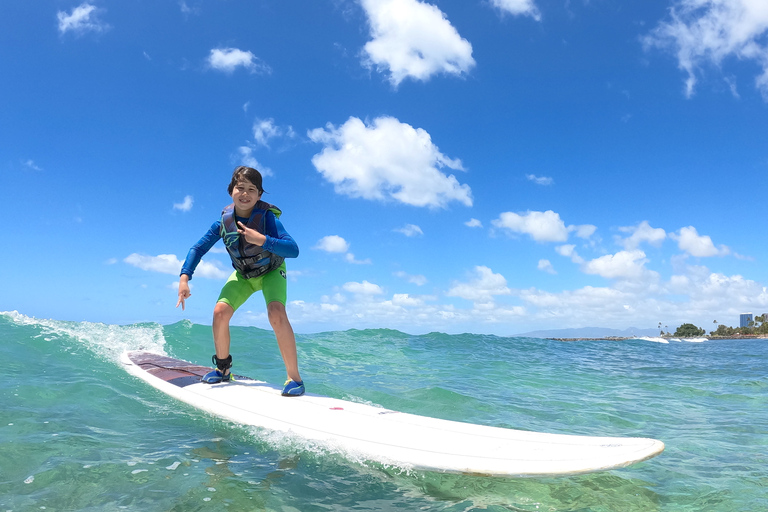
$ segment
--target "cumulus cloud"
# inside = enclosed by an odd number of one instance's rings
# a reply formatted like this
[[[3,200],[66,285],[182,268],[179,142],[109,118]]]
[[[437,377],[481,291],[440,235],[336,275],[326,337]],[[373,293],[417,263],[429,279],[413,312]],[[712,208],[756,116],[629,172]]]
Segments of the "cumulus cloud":
[[[264,176],[270,176],[274,175],[271,169],[261,164],[253,155],[254,148],[247,146],[242,146],[238,148],[239,157],[236,158],[240,164],[256,169]]]
[[[217,48],[211,50],[209,55],[207,61],[211,68],[217,70],[227,73],[233,73],[238,67],[242,67],[253,73],[259,72],[264,73],[268,73],[272,70],[251,52],[233,48]]]
[[[342,287],[344,290],[355,295],[362,296],[372,296],[384,294],[382,287],[365,280],[361,282],[347,282]]]
[[[403,234],[408,237],[414,237],[423,235],[423,231],[419,226],[412,224],[407,224],[401,228],[395,229],[395,231]]]
[[[648,260],[644,252],[640,250],[634,250],[632,251],[621,251],[614,254],[605,255],[585,263],[582,268],[585,273],[599,275],[606,278],[617,279],[637,279],[643,277],[649,271],[644,267]]]
[[[422,275],[410,275],[403,271],[399,271],[394,273],[394,275],[400,278],[405,280],[410,283],[415,284],[418,286],[424,286],[428,281],[426,277]]]
[[[529,211],[522,213],[504,212],[500,214],[499,218],[492,221],[493,226],[509,232],[528,235],[537,242],[563,242],[567,240],[571,232],[575,233],[577,237],[586,239],[592,236],[597,228],[592,225],[574,225],[566,226],[558,214],[551,210],[543,212],[537,211]]]
[[[143,270],[179,276],[183,262],[178,259],[175,255],[169,254],[163,254],[156,256],[151,256],[134,253],[122,260],[128,264]],[[218,262],[209,263],[201,260],[194,274],[197,277],[214,278],[219,279],[228,277],[232,271],[222,269]]]
[[[26,159],[28,160],[22,162],[23,165],[27,168],[36,171],[42,171],[43,169],[36,164],[32,159]]]
[[[404,294],[394,294],[392,299],[392,303],[399,306],[406,307],[411,307],[420,306],[424,303],[423,299],[417,297],[413,297],[406,293]]]
[[[265,119],[256,118],[253,125],[253,129],[254,139],[257,145],[268,147],[270,139],[284,136],[291,138],[295,136],[292,126],[282,127],[276,125],[273,118]]]
[[[470,220],[464,223],[467,226],[471,228],[482,228],[482,223],[479,219],[471,218]]]
[[[352,253],[348,252],[350,245],[345,239],[337,235],[329,235],[320,239],[314,247],[316,249],[331,253],[344,254],[344,257],[347,262],[353,264],[371,264],[371,259],[357,260]]]
[[[549,177],[541,177],[531,174],[527,174],[526,177],[528,180],[533,182],[539,185],[547,186],[553,184],[554,182],[553,178]]]
[[[347,252],[345,255],[345,259],[348,263],[364,265],[371,264],[372,262],[369,257],[363,260],[360,260],[356,259],[354,254],[352,253]]]
[[[346,253],[349,249],[349,243],[343,238],[337,235],[329,235],[321,238],[315,246],[315,248],[326,252],[335,253]]]
[[[363,63],[368,67],[389,73],[389,80],[395,88],[406,78],[424,81],[438,73],[460,75],[469,71],[475,64],[470,43],[461,37],[440,9],[434,5],[414,0],[359,0],[368,18],[372,40],[365,44],[363,52]]]
[[[617,242],[627,250],[633,250],[637,248],[643,243],[647,243],[656,247],[660,246],[667,236],[664,229],[651,227],[648,221],[643,221],[636,226],[621,227],[617,228],[624,233],[629,233],[629,236],[625,238],[618,238]]]
[[[483,266],[476,266],[474,270],[474,276],[469,282],[463,283],[458,282],[453,285],[446,294],[449,296],[454,296],[475,302],[484,303],[492,302],[495,295],[510,295],[511,291],[507,286],[507,282],[503,275],[494,273],[489,267]]]
[[[173,203],[173,209],[182,211],[187,212],[191,210],[194,202],[192,195],[186,195],[181,203]]]
[[[680,229],[678,233],[671,233],[669,236],[677,242],[680,249],[691,256],[698,257],[724,256],[729,254],[730,250],[727,246],[723,245],[716,247],[710,237],[705,235],[699,235],[696,229],[692,226],[688,226]]]
[[[57,12],[58,24],[58,29],[61,35],[71,31],[76,35],[81,35],[87,32],[104,32],[111,27],[98,19],[98,15],[102,10],[97,8],[96,6],[87,2],[84,2],[69,13],[62,11]]]
[[[310,139],[325,146],[321,153],[315,155],[312,159],[314,165],[327,181],[334,184],[337,193],[372,200],[382,200],[392,199],[409,205],[434,208],[445,207],[454,200],[469,206],[473,205],[470,186],[460,184],[454,175],[446,175],[441,169],[464,170],[460,160],[447,158],[432,142],[430,135],[423,129],[416,129],[391,117],[380,117],[367,126],[358,118],[352,117],[338,128],[328,123],[326,129],[318,128],[307,132]]]
[[[533,17],[537,21],[541,19],[540,13],[533,1],[534,0],[491,0],[491,5],[504,13],[515,15],[525,15]]]
[[[768,45],[765,40],[768,29],[768,3],[760,0],[674,0],[667,19],[661,22],[644,40],[646,47],[657,47],[670,52],[676,56],[679,68],[686,73],[685,93],[688,98],[693,95],[697,80],[697,76],[704,65],[709,64],[719,67],[725,58],[730,57],[754,61],[764,69],[754,82],[768,102]]]
[[[588,239],[597,231],[597,227],[593,225],[573,225],[568,227],[568,232],[574,232],[578,238]]]
[[[551,274],[555,274],[557,273],[554,268],[552,264],[549,260],[545,259],[542,259],[538,261],[537,269]]]
[[[579,256],[575,249],[576,246],[572,244],[567,244],[556,247],[556,252],[562,256],[569,258],[576,264],[580,264],[584,262],[583,258]]]
[[[511,212],[505,212],[501,214],[499,218],[492,221],[492,223],[495,227],[507,230],[514,233],[527,234],[536,241],[541,242],[565,242],[568,238],[568,229],[558,214],[553,211],[549,210],[545,212],[533,211],[529,211],[524,214],[519,214]]]

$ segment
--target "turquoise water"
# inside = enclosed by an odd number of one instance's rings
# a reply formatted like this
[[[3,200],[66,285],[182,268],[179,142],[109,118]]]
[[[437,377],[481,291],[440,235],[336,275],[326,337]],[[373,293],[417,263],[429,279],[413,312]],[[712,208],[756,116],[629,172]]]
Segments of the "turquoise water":
[[[668,449],[657,458],[620,470],[572,477],[512,479],[416,472],[349,459],[330,450],[277,433],[243,427],[207,415],[162,394],[122,370],[117,360],[124,350],[144,348],[207,365],[212,351],[209,327],[182,322],[168,326],[149,324],[122,326],[34,319],[15,312],[0,316],[0,352],[4,363],[0,399],[0,511],[196,511],[200,510],[335,511],[765,511],[768,504],[768,340],[653,343],[645,340],[561,342],[541,339],[437,334],[415,336],[389,330],[331,332],[297,336],[303,375],[310,391],[423,415],[520,429],[570,434],[653,437],[664,441]],[[254,327],[232,328],[236,371],[280,385],[285,376],[272,333]]]

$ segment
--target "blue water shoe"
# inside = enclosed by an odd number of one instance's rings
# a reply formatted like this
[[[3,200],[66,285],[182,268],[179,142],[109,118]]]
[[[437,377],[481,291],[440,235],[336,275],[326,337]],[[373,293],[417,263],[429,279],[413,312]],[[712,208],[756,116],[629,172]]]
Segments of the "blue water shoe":
[[[228,382],[234,380],[231,373],[227,373],[225,376],[219,369],[215,369],[210,372],[204,375],[201,379],[202,382],[210,384],[214,384],[224,382]]]
[[[305,387],[302,381],[296,382],[290,379],[285,382],[284,388],[282,392],[282,396],[302,396],[305,392]]]

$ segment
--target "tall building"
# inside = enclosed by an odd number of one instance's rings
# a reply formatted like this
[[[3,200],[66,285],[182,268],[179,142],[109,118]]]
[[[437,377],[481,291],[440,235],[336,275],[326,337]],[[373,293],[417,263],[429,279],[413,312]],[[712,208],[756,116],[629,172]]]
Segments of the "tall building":
[[[753,314],[751,313],[740,314],[740,327],[749,327],[749,323],[753,321]]]

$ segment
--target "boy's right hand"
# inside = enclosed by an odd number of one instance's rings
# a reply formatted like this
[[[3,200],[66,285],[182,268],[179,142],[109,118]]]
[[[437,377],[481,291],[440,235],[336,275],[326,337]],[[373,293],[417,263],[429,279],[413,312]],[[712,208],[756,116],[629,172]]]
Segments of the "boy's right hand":
[[[179,282],[178,299],[176,306],[177,309],[180,304],[183,311],[185,308],[185,300],[191,296],[188,280],[189,279],[187,275],[182,275]]]

